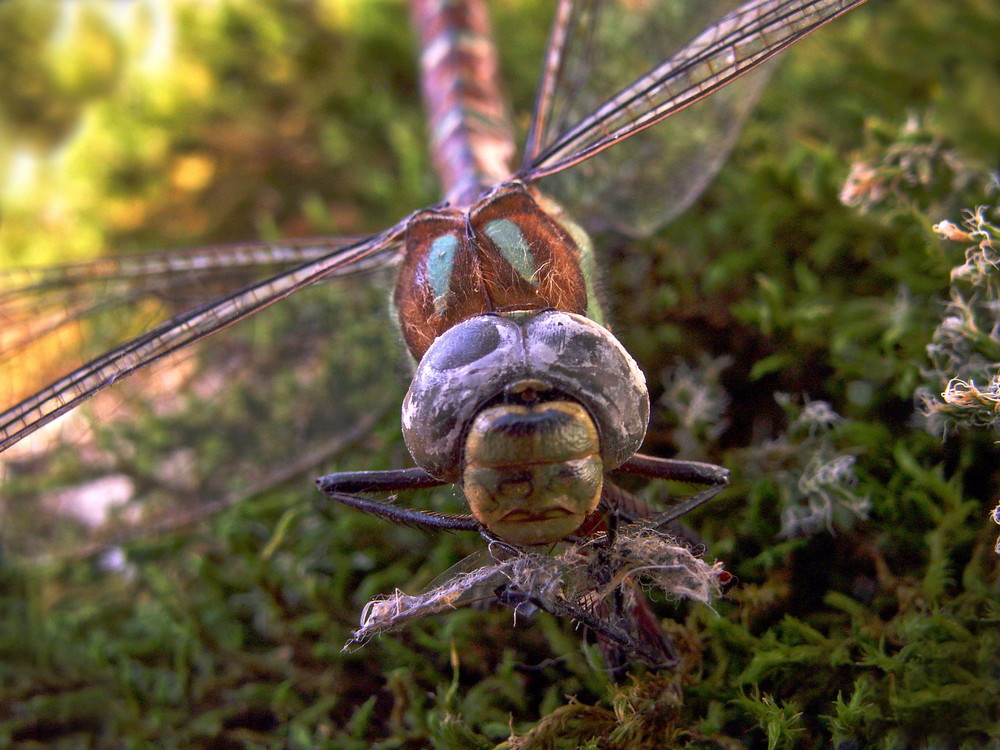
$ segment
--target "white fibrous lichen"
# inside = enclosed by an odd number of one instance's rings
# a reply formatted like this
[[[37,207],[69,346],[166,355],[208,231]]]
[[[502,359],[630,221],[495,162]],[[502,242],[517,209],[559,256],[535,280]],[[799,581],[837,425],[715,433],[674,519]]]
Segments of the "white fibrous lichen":
[[[854,162],[839,196],[841,202],[864,213],[887,207],[901,207],[927,201],[939,193],[952,195],[966,188],[977,179],[978,173],[961,158],[956,150],[950,148],[932,128],[928,128],[919,116],[911,115],[895,134],[870,132],[880,145],[875,156]]]
[[[855,469],[856,457],[849,455],[838,455],[828,460],[815,457],[799,477],[798,488],[801,494],[799,502],[782,509],[782,530],[785,535],[792,536],[815,533],[825,529],[832,532],[839,514],[847,511],[856,519],[865,519],[870,508],[870,500],[867,495],[858,495],[854,490],[857,480]]]
[[[856,449],[843,445],[842,433],[851,423],[835,411],[829,403],[821,400],[800,400],[788,394],[776,394],[776,399],[784,410],[789,421],[788,429],[780,436],[747,450],[747,461],[754,466],[748,470],[768,477],[776,492],[781,520],[781,536],[789,537],[846,530],[867,516],[870,506],[870,496],[858,492]]]
[[[994,509],[991,514],[992,519],[995,523],[1000,524],[1000,503]],[[998,538],[995,548],[997,554],[1000,554],[1000,538]]]
[[[719,379],[722,372],[732,364],[731,358],[725,356],[717,357],[704,356],[695,366],[681,360],[663,374],[662,381],[665,390],[659,402],[673,417],[672,437],[677,444],[680,455],[697,457],[716,441],[729,425],[725,413],[729,406],[729,400]]]

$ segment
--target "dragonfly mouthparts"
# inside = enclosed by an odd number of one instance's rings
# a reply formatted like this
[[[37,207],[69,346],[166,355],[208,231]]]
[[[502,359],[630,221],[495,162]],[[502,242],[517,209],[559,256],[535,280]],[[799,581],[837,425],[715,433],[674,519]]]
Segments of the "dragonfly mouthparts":
[[[551,520],[557,518],[565,517],[572,514],[569,510],[558,507],[553,507],[540,512],[521,509],[511,511],[503,516],[502,521],[508,523],[523,522],[527,523]]]

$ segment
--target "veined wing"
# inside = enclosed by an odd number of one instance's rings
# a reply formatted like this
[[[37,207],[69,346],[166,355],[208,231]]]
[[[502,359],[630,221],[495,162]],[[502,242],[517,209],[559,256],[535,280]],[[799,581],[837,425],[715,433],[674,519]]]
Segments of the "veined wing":
[[[214,333],[317,281],[352,274],[390,264],[396,259],[405,221],[384,233],[360,240],[214,301],[198,306],[176,316],[80,367],[0,414],[0,451],[4,450],[44,425],[75,407],[99,391],[126,376]]]
[[[616,148],[576,166],[572,171],[547,178],[544,188],[589,228],[598,232],[610,227],[629,236],[645,237],[680,214],[697,198],[722,166],[774,67],[766,65],[653,128],[625,140]],[[544,143],[551,143],[601,106],[614,93],[628,87],[636,77],[675,55],[690,39],[694,30],[706,28],[739,5],[738,0],[700,0],[693,2],[650,0],[641,3],[587,0],[563,3],[549,43],[527,155],[536,156]]]
[[[0,304],[17,297],[52,289],[76,288],[115,281],[125,281],[131,288],[148,288],[151,293],[160,293],[197,280],[199,276],[220,273],[231,279],[242,271],[257,273],[263,268],[278,268],[295,266],[324,258],[339,250],[362,243],[367,237],[342,237],[289,240],[275,243],[255,242],[130,255],[110,256],[68,265],[17,269],[0,272],[4,284],[0,291]]]
[[[283,241],[279,243],[242,243],[163,252],[103,257],[90,261],[59,266],[14,269],[0,272],[0,318],[5,324],[0,333],[0,369],[8,361],[21,355],[48,336],[56,335],[61,328],[102,312],[121,309],[124,313],[148,300],[155,300],[174,309],[190,308],[224,296],[224,291],[249,285],[255,280],[319,259],[362,241],[361,236]],[[9,403],[27,396],[9,374],[4,397]]]
[[[400,403],[406,371],[393,327],[388,323],[383,276],[376,271],[393,264],[400,244],[393,230],[361,241],[302,251],[321,257],[292,266],[256,282],[168,319],[143,334],[78,368],[70,361],[82,351],[106,351],[103,329],[135,330],[128,320],[171,310],[155,293],[140,299],[93,304],[82,294],[80,308],[89,314],[68,321],[57,334],[25,342],[18,353],[0,361],[0,390],[8,390],[15,378],[37,387],[38,360],[50,355],[70,373],[4,413],[5,440],[11,445],[66,410],[72,413],[0,455],[2,546],[9,552],[30,557],[90,554],[127,539],[179,528],[287,480],[306,481],[358,440],[369,439],[372,426]],[[285,244],[253,247],[259,261],[291,262]],[[82,277],[77,266],[77,291],[113,291],[118,283]],[[192,250],[168,261],[160,255],[152,263],[184,268],[199,254]],[[163,269],[160,280],[145,287],[176,290],[174,275]],[[48,292],[58,298],[57,272],[50,272]],[[17,300],[28,313],[32,294],[5,298]],[[239,325],[223,326],[251,315]],[[271,304],[293,292],[290,300]]]
[[[638,21],[639,25],[655,29],[661,23],[691,30],[690,23],[703,19],[706,7],[718,12],[726,3],[655,4],[653,16],[616,11],[614,4],[587,2],[563,6],[547,62],[533,128],[518,176],[529,181],[556,174],[591,157],[703,99],[751,71],[821,25],[864,2],[860,0],[750,0],[731,11],[615,94],[607,95],[604,91],[618,82],[591,71],[616,68],[613,53],[648,47],[643,43],[629,44],[628,23]],[[753,90],[764,82],[756,81],[746,90],[724,96],[715,113],[709,113],[705,135],[693,138],[694,147],[684,146],[695,154],[709,152],[708,166],[683,176],[691,184],[671,193],[660,188],[646,190],[661,204],[682,206],[698,194],[725,154],[756,94]],[[607,97],[589,114],[571,124],[576,100],[591,101],[598,92]],[[666,154],[667,165],[677,170],[691,159],[680,159],[680,164],[672,164],[673,156]],[[612,175],[608,196],[622,193]],[[637,169],[649,169],[649,157],[636,161]],[[722,129],[713,153],[712,131]],[[648,227],[629,225],[624,227],[637,234]],[[611,212],[630,209],[612,204]],[[657,224],[662,217],[658,217],[640,224]],[[624,30],[615,42],[614,29]],[[690,17],[675,12],[688,10]]]

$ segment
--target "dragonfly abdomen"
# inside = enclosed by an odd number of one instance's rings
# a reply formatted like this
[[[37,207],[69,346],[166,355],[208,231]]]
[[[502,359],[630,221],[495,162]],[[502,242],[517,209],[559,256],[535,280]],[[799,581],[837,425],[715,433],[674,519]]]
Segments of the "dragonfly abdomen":
[[[499,84],[499,65],[486,10],[482,2],[449,2],[414,0],[411,4],[411,13],[423,50],[420,60],[423,95],[431,133],[431,149],[436,171],[442,181],[447,202],[458,207],[467,207],[487,188],[509,178],[515,149],[513,134]]]

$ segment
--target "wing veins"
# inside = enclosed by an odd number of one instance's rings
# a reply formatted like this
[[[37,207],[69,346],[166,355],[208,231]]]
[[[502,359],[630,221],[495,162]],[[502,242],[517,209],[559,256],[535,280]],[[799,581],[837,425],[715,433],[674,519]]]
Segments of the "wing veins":
[[[321,259],[363,241],[363,236],[307,239],[267,243],[241,243],[230,245],[210,246],[193,251],[184,250],[109,257],[49,268],[21,268],[3,272],[0,279],[10,281],[0,293],[0,319],[9,320],[30,317],[37,320],[41,311],[53,310],[59,312],[42,326],[25,332],[17,324],[0,333],[0,363],[8,361],[20,352],[71,323],[101,312],[134,304],[144,299],[170,300],[177,297],[177,290],[186,290],[194,305],[207,300],[208,294],[197,294],[198,287],[222,278],[221,274],[235,272],[247,275],[255,269],[266,269],[272,275],[296,265]],[[87,289],[99,285],[109,287],[101,299]],[[218,292],[209,299],[219,300]]]
[[[784,0],[755,0],[740,7],[697,36],[677,53],[607,100],[592,113],[544,149],[520,170],[521,179],[533,180],[568,168],[707,96],[736,78],[750,71],[830,20],[865,2],[861,0]],[[642,101],[642,106],[631,111],[636,101]],[[719,68],[714,64],[719,58],[725,61]],[[671,87],[678,82],[684,82],[679,89]]]
[[[82,401],[125,376],[256,312],[308,285],[326,278],[367,270],[394,262],[392,256],[377,264],[376,257],[394,251],[405,227],[405,221],[380,234],[370,237],[260,282],[248,286],[220,299],[196,307],[170,319],[75,370],[0,415],[0,451],[4,450],[44,425],[72,409]]]

